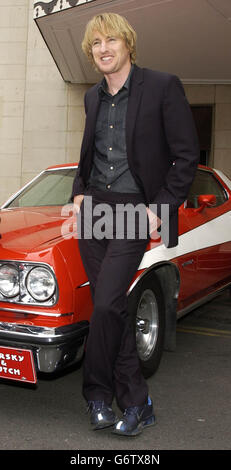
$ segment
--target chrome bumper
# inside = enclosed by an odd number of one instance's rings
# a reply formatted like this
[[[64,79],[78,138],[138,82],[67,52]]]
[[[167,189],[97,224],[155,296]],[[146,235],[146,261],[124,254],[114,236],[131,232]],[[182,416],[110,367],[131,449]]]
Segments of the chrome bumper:
[[[0,345],[11,347],[28,349],[33,351],[34,358],[37,371],[42,372],[50,373],[58,371],[80,360],[84,352],[85,341],[87,336],[89,323],[85,321],[56,328],[51,328],[26,325],[4,322],[0,322]]]

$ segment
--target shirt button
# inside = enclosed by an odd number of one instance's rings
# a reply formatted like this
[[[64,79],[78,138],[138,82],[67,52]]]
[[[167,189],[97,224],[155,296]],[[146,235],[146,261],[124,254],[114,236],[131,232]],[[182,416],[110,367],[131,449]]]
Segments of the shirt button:
[[[114,170],[114,166],[110,166],[110,170]]]
[[[115,105],[116,104],[112,103],[112,107],[115,107]]]
[[[109,150],[112,151],[112,147],[110,147]]]
[[[105,187],[108,189],[112,188],[111,187],[111,185],[109,184]]]
[[[112,125],[110,125],[111,130],[113,128],[115,127]]]

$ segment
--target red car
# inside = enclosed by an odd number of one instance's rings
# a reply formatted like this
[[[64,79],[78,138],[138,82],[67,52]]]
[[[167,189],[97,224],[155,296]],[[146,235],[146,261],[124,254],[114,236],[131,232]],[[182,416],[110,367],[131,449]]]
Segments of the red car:
[[[2,206],[0,216],[0,378],[36,383],[38,372],[54,373],[82,359],[92,308],[89,283],[80,258],[75,222],[69,202],[76,165],[68,164],[48,168],[13,196]],[[158,367],[163,349],[175,350],[176,320],[217,294],[231,283],[231,181],[222,172],[199,166],[187,200],[179,209],[179,243],[177,247],[167,249],[160,239],[150,241],[138,270],[128,290],[128,307],[133,317],[141,366],[145,377],[152,375]]]

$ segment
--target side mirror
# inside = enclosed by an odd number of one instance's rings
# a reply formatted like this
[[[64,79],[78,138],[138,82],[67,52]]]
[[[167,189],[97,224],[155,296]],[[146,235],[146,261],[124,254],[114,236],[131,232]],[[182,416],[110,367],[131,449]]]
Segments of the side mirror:
[[[195,198],[197,202],[197,208],[194,207],[192,202],[186,201],[180,207],[180,211],[187,210],[188,212],[189,210],[191,215],[202,211],[206,207],[214,207],[216,204],[216,196],[212,194],[203,194],[198,196]]]
[[[203,195],[198,196],[197,200],[198,202],[198,206],[200,206],[196,209],[194,209],[194,212],[202,212],[205,207],[211,207],[215,206],[216,202],[216,196],[212,194],[208,194],[210,195],[203,194]]]
[[[216,196],[212,194],[205,194],[198,196],[198,204],[200,209],[201,205],[203,208],[206,207],[211,207],[215,206],[216,202]]]

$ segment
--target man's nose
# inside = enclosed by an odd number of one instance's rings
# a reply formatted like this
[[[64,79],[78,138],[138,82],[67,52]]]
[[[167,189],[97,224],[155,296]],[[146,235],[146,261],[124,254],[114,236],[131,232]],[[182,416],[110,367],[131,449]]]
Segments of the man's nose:
[[[106,41],[102,41],[101,44],[101,48],[100,46],[101,52],[105,52],[107,49],[107,45]]]

